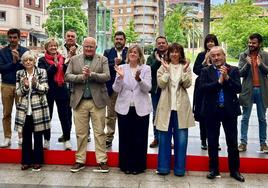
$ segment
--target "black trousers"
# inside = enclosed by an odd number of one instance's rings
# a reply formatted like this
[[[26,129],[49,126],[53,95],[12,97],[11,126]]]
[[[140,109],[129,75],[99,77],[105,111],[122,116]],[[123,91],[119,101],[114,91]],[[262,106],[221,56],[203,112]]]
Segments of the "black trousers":
[[[207,131],[205,121],[203,118],[200,118],[199,124],[200,132],[200,137],[201,141],[206,141],[207,139]]]
[[[220,172],[219,171],[219,166],[218,151],[219,139],[220,129],[221,123],[222,123],[225,134],[226,141],[227,145],[228,157],[228,163],[229,169],[231,173],[234,172],[239,171],[240,163],[238,147],[237,134],[237,117],[227,117],[224,108],[218,108],[217,111],[216,115],[211,116],[205,119],[205,122],[207,127],[208,145],[209,161],[209,165],[210,171]]]
[[[149,115],[141,117],[137,115],[134,107],[130,107],[130,109],[127,115],[118,114],[119,142],[119,166],[122,171],[143,171],[146,169],[147,153],[148,135],[149,119]]]
[[[56,102],[58,113],[59,121],[60,119],[63,135],[65,140],[70,140],[71,125],[70,120],[70,116],[72,115],[70,112],[69,99],[56,99],[49,96],[47,96],[48,106],[49,104],[50,116],[52,120],[53,112],[54,102]],[[46,140],[50,140],[51,136],[51,130],[49,129],[45,131],[44,132],[44,137]]]
[[[22,159],[21,163],[24,165],[38,164],[42,164],[44,159],[43,149],[42,136],[43,132],[42,131],[38,132],[34,132],[33,117],[31,116],[26,116],[25,125],[24,123],[23,132],[22,152]],[[32,134],[34,138],[34,149],[32,149]]]

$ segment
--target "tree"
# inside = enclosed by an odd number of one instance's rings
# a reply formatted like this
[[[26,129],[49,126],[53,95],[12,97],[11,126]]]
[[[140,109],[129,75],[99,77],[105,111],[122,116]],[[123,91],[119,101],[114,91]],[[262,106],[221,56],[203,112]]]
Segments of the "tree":
[[[89,36],[94,37],[95,39],[96,33],[96,13],[97,1],[95,0],[88,0],[88,32]]]
[[[210,12],[211,8],[210,4],[210,0],[204,0],[204,14],[203,29],[204,27],[203,32],[203,37],[205,40],[205,38],[210,31]]]
[[[86,24],[87,20],[85,15],[81,8],[81,0],[71,0],[73,1],[65,0],[55,0],[51,1],[48,7],[49,16],[45,23],[41,26],[45,29],[49,36],[54,36],[60,38],[65,38],[62,35],[63,30],[62,23],[64,23],[64,32],[70,29],[72,29],[76,30],[78,38],[78,40],[80,43],[85,35],[86,37]],[[62,16],[64,15],[64,19]],[[64,10],[64,14],[63,13]]]
[[[136,42],[138,40],[138,36],[140,36],[135,32],[135,28],[134,21],[135,20],[131,19],[128,24],[127,27],[126,31],[125,32],[126,36],[126,40],[128,44]]]
[[[173,8],[169,9],[165,18],[164,25],[164,30],[169,42],[178,42],[183,45],[186,45],[186,42],[190,40],[188,39],[194,35],[194,38],[200,38],[200,32],[197,25],[195,21],[195,16],[193,13],[192,9],[190,7],[179,5],[177,5]]]
[[[250,0],[238,0],[237,2],[232,4],[226,3],[215,8],[212,13],[214,18],[218,17],[220,19],[215,19],[212,24],[213,24],[213,31],[218,37],[221,41],[227,43],[227,51],[231,57],[238,57],[239,54],[246,49],[247,45],[247,41],[250,34],[257,32],[266,37],[268,36],[268,18],[263,16],[263,12],[264,10],[260,7],[254,6]]]
[[[164,14],[165,6],[164,8],[165,3],[164,0],[159,0],[158,4],[159,6],[159,35],[164,35]]]

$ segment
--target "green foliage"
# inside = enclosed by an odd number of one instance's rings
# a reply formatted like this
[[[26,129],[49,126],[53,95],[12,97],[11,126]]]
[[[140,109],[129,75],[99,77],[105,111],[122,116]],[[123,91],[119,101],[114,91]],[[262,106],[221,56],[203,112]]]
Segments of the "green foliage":
[[[134,43],[138,40],[138,36],[140,36],[135,32],[135,28],[134,21],[133,19],[131,20],[130,20],[127,26],[127,28],[125,32],[126,36],[127,36],[126,39],[127,43],[129,44]]]
[[[217,7],[213,11],[213,17],[220,16],[220,19],[216,19],[212,24],[213,31],[212,32],[216,34],[219,39],[227,44],[227,49],[228,53],[231,57],[235,57],[237,58],[239,54],[247,48],[247,41],[250,34],[258,32],[266,38],[268,37],[268,18],[260,16],[263,14],[263,9],[259,7],[253,5],[251,0],[238,0],[237,2],[232,4],[226,3]]]
[[[64,38],[62,35],[62,7],[75,7],[73,8],[66,8],[64,11],[65,14],[64,19],[65,32],[70,29],[74,29],[77,33],[78,38],[78,42],[81,42],[84,36],[86,36],[87,30],[87,18],[81,8],[82,1],[80,0],[54,0],[52,1],[51,1],[48,7],[49,16],[46,22],[41,26],[45,29],[49,36],[54,36],[60,38]]]
[[[189,7],[178,4],[173,8],[169,9],[165,18],[164,23],[164,27],[165,35],[167,38],[169,42],[177,42],[185,46],[187,42],[187,36],[192,36],[193,28],[194,26],[194,32],[195,38],[200,38],[201,34],[201,32],[197,29],[196,22],[192,19],[195,19],[194,16],[192,9]]]

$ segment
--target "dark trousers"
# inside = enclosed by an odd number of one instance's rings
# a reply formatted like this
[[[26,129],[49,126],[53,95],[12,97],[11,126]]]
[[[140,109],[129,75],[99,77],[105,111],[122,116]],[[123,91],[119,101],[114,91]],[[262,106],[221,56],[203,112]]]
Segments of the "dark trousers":
[[[24,123],[23,132],[22,152],[22,159],[21,163],[25,165],[38,164],[42,164],[43,162],[43,157],[44,159],[43,152],[42,133],[42,131],[38,132],[34,132],[33,117],[31,116],[26,116],[25,125]],[[34,149],[32,149],[32,134],[34,137]]]
[[[220,172],[219,171],[218,149],[219,141],[220,127],[221,123],[222,123],[225,134],[226,141],[228,149],[227,148],[228,154],[228,163],[229,169],[231,173],[234,172],[239,171],[240,162],[239,155],[238,147],[237,134],[237,117],[227,117],[224,108],[218,108],[217,111],[216,115],[207,117],[205,121],[207,127],[208,145],[209,161],[209,165],[210,171]]]
[[[56,99],[51,97],[47,97],[48,105],[49,105],[50,115],[51,119],[52,119],[53,113],[54,102],[56,102],[58,113],[59,121],[60,119],[63,135],[65,140],[70,140],[71,125],[70,120],[70,112],[69,99]],[[46,140],[50,140],[51,134],[51,130],[49,129],[45,131],[44,132],[44,137]]]
[[[151,94],[151,98],[153,109],[153,124],[154,128],[153,126],[154,139],[157,140],[159,139],[159,132],[156,128],[156,124],[155,126],[154,122],[156,114],[157,106],[160,98],[161,92],[161,90],[159,89],[157,89],[156,93],[152,92]]]
[[[207,131],[205,121],[202,117],[199,122],[200,134],[200,138],[202,141],[206,141],[207,139]]]
[[[130,109],[127,115],[118,114],[118,119],[119,141],[119,166],[122,171],[143,171],[146,169],[147,153],[148,135],[149,119],[149,115],[143,116],[141,117],[137,115],[134,107],[130,107]]]

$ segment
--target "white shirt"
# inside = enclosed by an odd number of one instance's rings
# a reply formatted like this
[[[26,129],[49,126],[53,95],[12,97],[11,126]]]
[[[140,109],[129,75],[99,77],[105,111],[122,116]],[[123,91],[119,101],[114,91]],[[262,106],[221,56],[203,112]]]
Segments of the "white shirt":
[[[181,65],[177,64],[171,64],[170,62],[170,78],[171,94],[171,110],[173,110],[177,111],[177,104],[176,106],[177,101],[177,97],[176,95],[178,87],[180,80],[180,71],[179,66]]]
[[[31,99],[32,85],[32,81],[34,70],[32,74],[30,74],[27,72],[26,72],[29,83],[29,87],[28,102],[27,115],[32,115]]]

